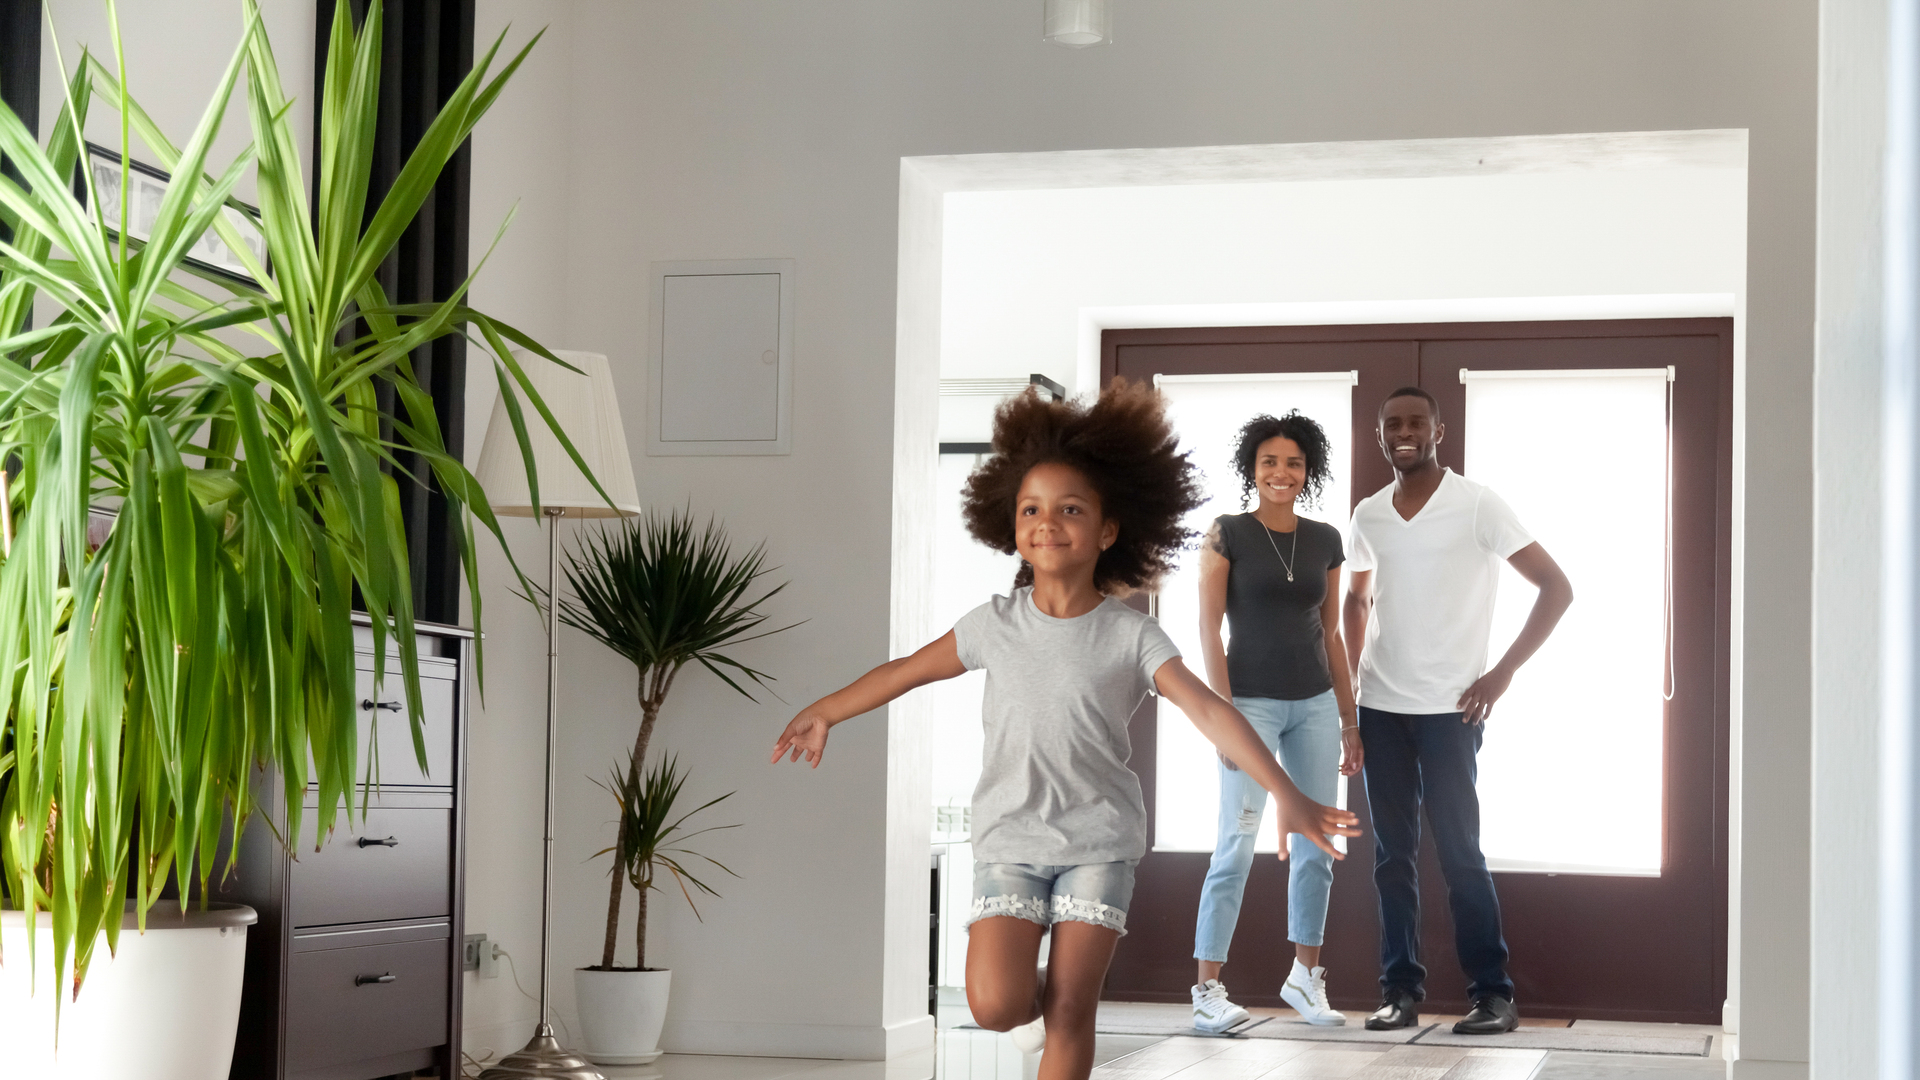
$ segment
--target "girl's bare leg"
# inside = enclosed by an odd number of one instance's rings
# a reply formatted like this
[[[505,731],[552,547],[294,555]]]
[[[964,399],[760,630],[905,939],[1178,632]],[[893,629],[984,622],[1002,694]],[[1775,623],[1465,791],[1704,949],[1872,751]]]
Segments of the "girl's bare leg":
[[[989,1030],[1008,1031],[1040,1016],[1037,963],[1043,928],[1033,922],[1009,916],[983,918],[970,925],[966,967],[966,988],[969,1007],[975,1022]]]
[[[1087,1080],[1091,1071],[1094,1052],[1096,1008],[1107,971],[1120,934],[1116,931],[1087,923],[1066,921],[1054,924],[1046,984],[1043,990],[1047,1040],[1039,1071],[1039,1080]]]

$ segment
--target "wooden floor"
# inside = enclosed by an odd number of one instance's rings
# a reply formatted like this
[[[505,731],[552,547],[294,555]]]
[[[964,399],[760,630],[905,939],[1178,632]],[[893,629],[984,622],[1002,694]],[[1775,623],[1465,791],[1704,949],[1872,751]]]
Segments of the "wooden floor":
[[[1095,1080],[1307,1080],[1531,1080],[1545,1062],[1546,1051],[1493,1048],[1467,1048],[1266,1040],[1230,1040],[1172,1037],[1096,1068]]]

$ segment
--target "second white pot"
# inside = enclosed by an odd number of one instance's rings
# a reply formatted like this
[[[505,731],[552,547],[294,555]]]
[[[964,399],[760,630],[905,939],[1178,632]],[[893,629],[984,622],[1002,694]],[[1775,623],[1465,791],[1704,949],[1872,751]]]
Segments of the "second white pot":
[[[582,1025],[582,1055],[599,1065],[647,1064],[661,1055],[658,1043],[668,1005],[671,970],[597,970],[582,968],[575,971],[576,1001]]]

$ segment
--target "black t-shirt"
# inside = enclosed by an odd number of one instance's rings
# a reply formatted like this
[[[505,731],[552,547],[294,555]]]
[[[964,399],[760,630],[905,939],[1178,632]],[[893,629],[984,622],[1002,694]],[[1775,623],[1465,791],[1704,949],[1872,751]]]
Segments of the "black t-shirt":
[[[1298,517],[1297,534],[1270,531],[1251,513],[1218,517],[1216,549],[1230,564],[1226,604],[1230,637],[1227,660],[1232,692],[1237,696],[1298,700],[1314,697],[1332,688],[1320,610],[1327,594],[1328,571],[1344,562],[1341,534],[1333,525]],[[1293,580],[1288,582],[1287,564],[1292,564]]]

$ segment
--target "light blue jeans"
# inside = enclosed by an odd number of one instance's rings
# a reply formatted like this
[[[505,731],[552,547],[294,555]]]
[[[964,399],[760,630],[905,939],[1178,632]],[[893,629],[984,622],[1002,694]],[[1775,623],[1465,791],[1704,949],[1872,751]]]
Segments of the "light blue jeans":
[[[1225,963],[1242,902],[1244,889],[1253,861],[1256,837],[1267,809],[1269,793],[1244,772],[1219,765],[1220,799],[1217,841],[1201,896],[1196,930],[1195,959]],[[1299,789],[1310,799],[1330,806],[1337,798],[1341,743],[1339,714],[1335,694],[1330,690],[1318,696],[1297,701],[1235,696],[1235,703]],[[1302,837],[1289,835],[1288,939],[1298,945],[1322,945],[1332,879],[1332,857]]]

